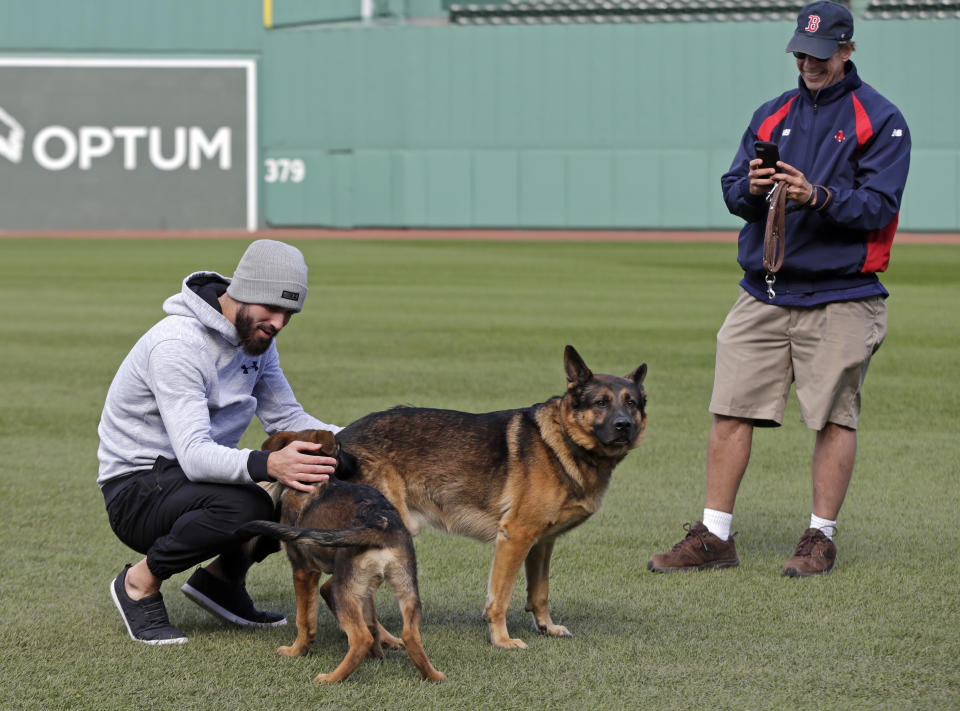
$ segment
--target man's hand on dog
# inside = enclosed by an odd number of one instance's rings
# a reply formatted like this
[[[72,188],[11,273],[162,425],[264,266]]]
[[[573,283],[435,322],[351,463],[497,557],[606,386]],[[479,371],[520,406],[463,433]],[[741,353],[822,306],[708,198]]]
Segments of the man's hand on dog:
[[[267,471],[272,478],[290,488],[305,492],[312,492],[315,485],[328,481],[329,475],[335,473],[336,459],[325,456],[315,456],[312,452],[319,452],[322,448],[322,444],[300,441],[293,441],[281,449],[270,453],[267,460]]]

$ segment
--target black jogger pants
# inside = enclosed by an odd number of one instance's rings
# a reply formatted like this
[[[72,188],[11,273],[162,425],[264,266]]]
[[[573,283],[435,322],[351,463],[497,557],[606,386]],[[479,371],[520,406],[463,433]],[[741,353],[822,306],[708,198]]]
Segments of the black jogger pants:
[[[233,484],[199,483],[190,481],[176,461],[160,457],[152,470],[134,474],[115,482],[108,482],[103,491],[111,527],[120,540],[133,549],[146,555],[148,567],[159,579],[165,579],[220,554],[228,573],[242,578],[251,563],[259,561],[279,548],[275,542],[267,540],[246,550],[240,546],[250,537],[236,536],[235,530],[247,522],[258,519],[277,520],[275,507],[269,495],[256,484]]]

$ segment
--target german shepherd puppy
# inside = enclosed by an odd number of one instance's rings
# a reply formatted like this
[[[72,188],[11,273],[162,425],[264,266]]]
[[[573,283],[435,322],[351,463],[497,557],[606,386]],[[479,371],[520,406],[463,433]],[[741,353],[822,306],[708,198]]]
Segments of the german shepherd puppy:
[[[319,590],[348,639],[349,649],[342,662],[331,673],[318,675],[313,681],[332,683],[342,681],[352,673],[367,655],[382,659],[382,645],[397,649],[404,648],[424,679],[439,682],[447,678],[430,663],[422,644],[419,629],[421,614],[414,547],[409,533],[397,511],[378,490],[362,484],[345,482],[332,477],[310,494],[287,488],[282,492],[280,522],[254,521],[241,528],[241,532],[262,534],[282,541],[292,567],[297,601],[297,638],[291,646],[280,647],[277,652],[286,656],[305,656],[318,630],[318,585],[322,573],[333,574]],[[402,640],[390,635],[377,620],[375,612],[375,593],[384,579],[390,584],[398,601],[403,620]],[[312,430],[298,433],[286,432],[273,435],[264,442],[262,449],[279,450],[292,441],[308,441],[323,444],[322,453],[342,460],[339,445],[330,431]]]
[[[570,631],[552,621],[548,608],[549,563],[556,538],[586,520],[598,509],[615,467],[641,439],[646,423],[645,362],[625,377],[593,373],[572,346],[566,346],[564,362],[567,384],[566,393],[526,408],[480,414],[403,406],[365,416],[338,433],[338,439],[352,460],[338,476],[375,486],[396,508],[410,532],[416,535],[422,520],[442,530],[496,544],[484,613],[493,645],[505,649],[526,648],[523,641],[509,637],[505,617],[521,564],[525,565],[527,585],[526,609],[532,612],[539,633],[570,637]]]

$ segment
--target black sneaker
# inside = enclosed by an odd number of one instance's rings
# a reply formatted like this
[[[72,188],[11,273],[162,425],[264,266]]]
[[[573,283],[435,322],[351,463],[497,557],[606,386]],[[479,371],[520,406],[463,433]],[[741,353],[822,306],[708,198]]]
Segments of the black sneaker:
[[[187,597],[208,611],[224,620],[237,625],[265,628],[286,625],[287,619],[279,613],[256,610],[243,585],[231,585],[218,579],[202,568],[198,568],[181,588]]]
[[[153,645],[182,644],[187,642],[187,637],[170,624],[161,593],[156,593],[136,601],[131,599],[125,592],[125,577],[130,565],[126,565],[110,586],[111,596],[121,615],[130,637],[134,640]]]

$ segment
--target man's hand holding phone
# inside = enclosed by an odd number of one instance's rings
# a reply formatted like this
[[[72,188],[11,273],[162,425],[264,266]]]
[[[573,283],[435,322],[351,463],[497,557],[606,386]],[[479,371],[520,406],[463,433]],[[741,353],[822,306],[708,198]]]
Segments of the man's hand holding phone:
[[[802,207],[813,207],[816,203],[816,194],[813,186],[801,171],[780,160],[778,145],[772,142],[758,141],[754,145],[756,157],[749,162],[749,192],[753,195],[765,195],[771,190],[776,182],[781,181],[785,183],[787,198],[796,202]],[[775,181],[774,176],[779,176]]]
[[[772,176],[781,170],[776,163],[780,160],[778,147],[776,143],[763,141],[757,141],[754,145],[756,158],[750,161],[749,166],[750,170],[749,175],[750,180],[749,191],[752,195],[763,195],[770,191],[774,184]]]

